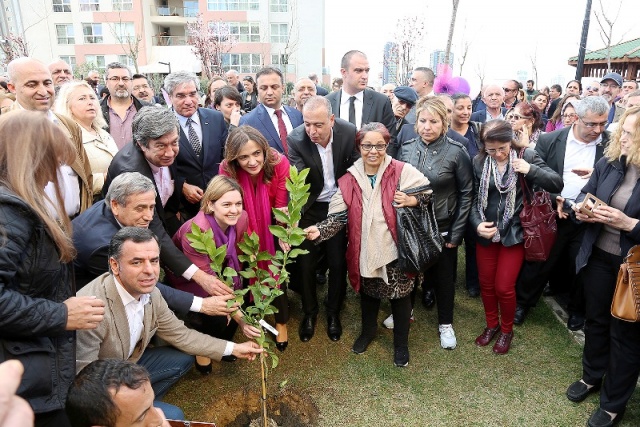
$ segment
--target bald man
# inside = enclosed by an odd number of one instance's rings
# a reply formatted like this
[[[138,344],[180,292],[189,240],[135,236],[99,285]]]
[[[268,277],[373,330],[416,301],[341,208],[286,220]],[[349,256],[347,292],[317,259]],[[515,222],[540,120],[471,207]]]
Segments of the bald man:
[[[73,74],[69,65],[65,61],[61,60],[51,62],[48,66],[48,69],[50,73],[53,80],[54,88],[56,94],[59,90],[59,87],[73,79]]]
[[[294,87],[294,93],[295,107],[298,111],[302,112],[303,106],[306,101],[313,96],[316,95],[316,86],[312,80],[308,78],[300,78],[296,83]]]

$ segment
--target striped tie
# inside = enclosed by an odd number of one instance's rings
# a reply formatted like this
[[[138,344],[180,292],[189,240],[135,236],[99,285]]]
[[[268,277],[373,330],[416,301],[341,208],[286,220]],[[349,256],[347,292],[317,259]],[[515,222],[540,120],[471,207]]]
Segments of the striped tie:
[[[201,143],[193,126],[192,127],[193,120],[189,117],[187,120],[186,125],[188,129],[188,138],[191,145],[193,149],[197,156],[200,156],[201,152]]]

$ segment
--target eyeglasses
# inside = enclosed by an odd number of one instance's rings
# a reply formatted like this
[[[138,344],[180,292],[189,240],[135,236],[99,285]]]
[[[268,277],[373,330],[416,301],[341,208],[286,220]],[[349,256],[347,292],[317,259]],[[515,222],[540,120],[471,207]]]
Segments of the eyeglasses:
[[[379,152],[383,152],[387,149],[387,144],[374,145],[370,144],[363,144],[360,146],[362,150],[366,152],[370,152],[373,148],[374,149]]]
[[[116,82],[121,81],[125,83],[126,83],[132,80],[130,77],[126,77],[128,76],[122,77],[113,76],[106,79],[112,82]]]
[[[595,123],[593,122],[583,122],[585,121],[581,118],[578,119],[588,128],[595,128],[597,127],[605,129],[608,123],[608,122]]]
[[[599,89],[599,87],[591,86],[589,86],[585,89],[588,91],[598,91]]]
[[[499,147],[501,148],[493,149],[485,149],[485,152],[490,155],[493,155],[497,153],[507,153],[510,149],[510,147]]]
[[[574,120],[578,117],[577,114],[573,113],[569,114],[563,114],[561,117],[564,119],[569,119]]]
[[[519,89],[514,89],[504,88],[502,89],[506,92],[515,92]]]
[[[617,84],[615,83],[605,84],[607,83],[602,83],[601,82],[600,87],[603,88],[615,89],[621,87]]]
[[[506,121],[513,120],[528,119],[532,117],[527,116],[523,116],[516,114],[510,114],[506,116]]]

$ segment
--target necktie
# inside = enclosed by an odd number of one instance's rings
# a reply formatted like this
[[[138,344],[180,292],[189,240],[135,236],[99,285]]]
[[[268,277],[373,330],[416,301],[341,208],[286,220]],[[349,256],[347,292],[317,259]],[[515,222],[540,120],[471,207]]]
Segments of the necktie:
[[[350,104],[349,105],[349,122],[357,126],[356,122],[355,113],[355,106],[354,102],[356,98],[355,96],[351,96],[349,99]]]
[[[191,145],[193,149],[197,156],[200,156],[201,150],[201,143],[192,125],[193,121],[190,116],[187,120],[186,124],[188,131],[188,138]]]
[[[287,135],[288,135],[286,126],[282,118],[282,111],[280,110],[275,110],[274,112],[277,117],[278,123],[278,128],[280,139],[281,140],[285,155],[286,154],[288,153],[287,139]]]

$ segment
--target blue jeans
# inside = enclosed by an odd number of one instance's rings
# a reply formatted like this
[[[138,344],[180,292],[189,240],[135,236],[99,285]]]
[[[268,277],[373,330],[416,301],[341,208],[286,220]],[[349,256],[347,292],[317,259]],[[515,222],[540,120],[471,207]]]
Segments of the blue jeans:
[[[161,400],[171,386],[179,380],[190,369],[194,362],[194,356],[189,355],[178,350],[172,347],[164,346],[161,347],[147,348],[143,353],[138,363],[146,368],[150,375],[151,384],[154,391],[156,400]]]
[[[166,418],[172,420],[184,420],[185,418],[183,411],[179,408],[175,406],[161,401],[156,400],[153,402],[153,406],[162,410]]]

